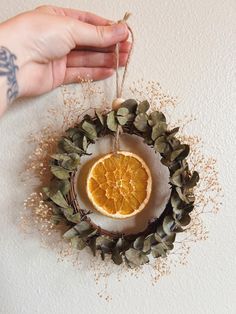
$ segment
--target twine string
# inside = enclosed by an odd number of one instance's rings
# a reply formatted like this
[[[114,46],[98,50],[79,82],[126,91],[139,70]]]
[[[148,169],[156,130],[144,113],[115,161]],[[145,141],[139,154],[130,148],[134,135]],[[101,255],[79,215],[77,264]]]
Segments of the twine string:
[[[132,30],[128,24],[127,23],[128,18],[130,17],[131,13],[126,12],[122,20],[118,21],[118,23],[124,23],[127,25],[129,32],[131,36],[131,43],[130,50],[129,50],[126,64],[124,68],[124,70],[121,82],[120,84],[119,80],[120,82],[119,75],[119,65],[120,47],[120,43],[117,43],[115,48],[116,64],[116,96],[117,98],[121,98],[122,96],[124,85],[130,60],[131,53],[133,49],[134,39],[134,35]]]
[[[119,72],[119,67],[120,47],[120,43],[117,43],[115,48],[116,64],[116,95],[117,99],[122,97],[125,81],[130,60],[132,49],[133,51],[134,39],[134,35],[132,30],[128,24],[127,23],[127,21],[131,14],[127,12],[126,12],[122,20],[118,21],[118,23],[124,23],[127,25],[128,29],[131,36],[131,45],[128,53],[126,65],[125,65],[123,74],[121,82],[120,83]],[[120,136],[121,131],[122,133],[122,126],[118,125],[115,138],[115,143],[114,148],[115,154],[120,148],[119,142]]]

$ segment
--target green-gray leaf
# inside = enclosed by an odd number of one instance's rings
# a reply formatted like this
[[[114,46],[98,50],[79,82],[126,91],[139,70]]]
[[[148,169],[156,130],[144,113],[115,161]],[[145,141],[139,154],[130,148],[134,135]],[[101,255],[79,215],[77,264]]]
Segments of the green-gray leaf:
[[[74,228],[72,228],[70,229],[63,234],[63,238],[67,239],[68,240],[69,240],[78,235],[77,229],[76,231]]]
[[[93,230],[90,224],[86,221],[81,221],[83,222],[80,222],[74,227],[78,232],[81,237],[82,237],[86,236],[92,232],[93,232]]]
[[[114,111],[110,111],[112,112],[108,113],[107,118],[107,126],[111,131],[115,132],[117,130],[118,124],[115,118],[115,113]]]
[[[128,109],[130,113],[135,113],[137,108],[137,101],[133,99],[129,99],[125,100],[121,105],[120,108],[126,108]]]
[[[166,252],[164,248],[163,247],[162,243],[160,243],[154,246],[152,246],[152,254],[154,258],[161,257],[159,256],[163,257],[166,257]]]
[[[150,106],[149,102],[146,100],[145,100],[140,103],[138,105],[136,112],[138,114],[142,113],[146,113],[148,110]]]
[[[101,124],[102,125],[104,125],[104,118],[101,113],[100,113],[96,111],[95,112],[95,113],[97,117]]]
[[[139,266],[149,262],[149,259],[147,255],[146,255],[142,252],[133,248],[131,248],[125,252],[125,256],[129,263],[130,261],[132,266],[132,263],[135,266]]]
[[[52,158],[58,161],[65,161],[70,160],[70,157],[66,154],[54,154],[50,156],[52,157],[50,158]]]
[[[59,180],[56,178],[54,178],[50,183],[50,190],[55,192],[55,194],[58,190],[61,191],[64,196],[67,195],[70,189],[70,184],[69,180],[65,179],[67,180]]]
[[[123,260],[121,255],[118,249],[116,248],[114,248],[112,252],[112,259],[115,264],[118,265],[122,264]]]
[[[80,155],[84,154],[84,151],[77,146],[71,141],[69,139],[63,138],[59,143],[59,145],[62,149],[68,153],[78,153]]]
[[[67,220],[77,224],[81,221],[81,214],[79,213],[75,213],[77,214],[71,214],[66,216]],[[64,213],[65,214],[66,214],[65,210]]]
[[[142,251],[146,253],[147,252],[151,249],[151,247],[155,242],[156,244],[156,240],[154,235],[153,233],[149,235],[145,238],[143,245]]]
[[[170,182],[176,186],[181,187],[183,184],[183,180],[182,176],[184,169],[181,168],[181,169],[176,170],[172,176],[171,175]]]
[[[173,232],[175,225],[175,219],[174,221],[173,217],[169,216],[166,216],[163,221],[163,228],[164,232],[168,235],[171,235]]]
[[[133,244],[134,249],[141,250],[143,249],[144,239],[144,238],[145,237],[141,236],[137,238],[136,238]]]
[[[166,119],[163,113],[158,111],[155,111],[151,113],[148,118],[148,122],[150,126],[153,126],[161,122],[166,122]]]
[[[62,191],[57,191],[56,193],[52,193],[46,186],[45,188],[43,188],[44,193],[48,196],[47,197],[51,199],[54,203],[60,207],[64,208],[68,207],[68,204],[65,199],[62,193],[60,192]]]
[[[97,133],[96,129],[94,125],[86,121],[84,121],[82,125],[82,129],[86,132],[86,136],[90,139],[93,140],[97,138]]]
[[[78,236],[76,236],[71,239],[71,244],[74,249],[82,250],[83,249],[86,247],[86,242]]]
[[[124,125],[126,124],[128,120],[129,110],[126,108],[119,108],[116,115],[117,120],[120,125]]]
[[[62,162],[62,167],[68,170],[73,171],[71,170],[76,170],[78,166],[80,163],[80,157],[79,155],[75,153],[72,153],[68,156],[70,156],[70,159]]]
[[[197,171],[194,171],[191,177],[186,183],[185,187],[189,189],[190,189],[196,186],[199,180],[199,175]]]
[[[144,132],[147,130],[148,126],[147,122],[148,120],[148,118],[146,114],[145,113],[141,113],[137,115],[134,122],[134,125],[139,131]]]
[[[167,124],[164,122],[160,122],[155,125],[154,125],[152,129],[152,133],[151,137],[154,142],[159,136],[163,135],[163,133],[165,133],[167,129]]]
[[[162,136],[158,137],[155,141],[154,148],[156,152],[163,153],[168,149],[168,144],[166,140],[165,136]]]
[[[53,175],[61,180],[64,180],[69,178],[70,176],[69,171],[65,169],[62,167],[54,165],[52,165],[51,168],[50,168]]]

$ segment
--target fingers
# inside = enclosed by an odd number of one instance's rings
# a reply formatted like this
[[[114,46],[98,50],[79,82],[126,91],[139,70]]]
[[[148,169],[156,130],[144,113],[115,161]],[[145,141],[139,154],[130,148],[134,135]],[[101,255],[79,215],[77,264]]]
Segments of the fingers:
[[[68,8],[64,8],[55,6],[47,5],[44,5],[37,7],[36,10],[47,13],[55,14],[59,15],[66,16],[79,20],[83,22],[99,26],[105,26],[110,24],[114,22],[89,12],[86,12],[78,10]]]
[[[111,68],[115,68],[116,64],[116,57],[114,53],[103,53],[99,52],[83,51],[72,51],[67,57],[67,67],[100,67]],[[126,53],[120,53],[119,56],[119,66],[125,66],[125,65],[127,61],[128,54]]]
[[[76,46],[86,46],[97,47],[101,48],[108,47],[114,45],[119,42],[127,40],[128,34],[128,30],[127,25],[121,23],[108,26],[96,26],[73,19],[71,19],[69,24],[70,28],[70,34],[74,41]]]
[[[93,24],[91,25],[104,26],[109,25],[114,22],[89,12],[85,12],[77,10],[65,8],[62,9],[65,15],[79,20],[86,23]]]
[[[81,50],[85,51],[86,50],[90,51],[105,52],[115,52],[115,45],[111,45],[113,46],[103,48],[87,46],[79,46],[74,49],[77,50]],[[122,53],[128,53],[130,49],[131,45],[131,43],[127,41],[125,41],[120,43],[119,50]]]
[[[74,67],[70,67],[66,69],[66,72],[63,84],[68,84],[77,83],[81,80],[83,79],[88,80],[95,80],[93,81],[101,80],[105,79],[109,77],[114,74],[114,69],[104,68],[97,68],[77,67],[79,68]]]

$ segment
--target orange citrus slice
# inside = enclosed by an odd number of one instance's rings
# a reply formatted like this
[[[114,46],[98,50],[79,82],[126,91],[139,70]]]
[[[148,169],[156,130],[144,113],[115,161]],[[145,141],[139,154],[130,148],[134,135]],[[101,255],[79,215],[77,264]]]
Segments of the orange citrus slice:
[[[90,170],[87,181],[87,190],[88,196],[96,209],[103,214],[115,218],[126,218],[134,215],[140,212],[146,205],[150,197],[152,184],[152,180],[150,171],[145,162],[138,156],[130,152],[120,151],[116,153],[107,154],[94,163]]]

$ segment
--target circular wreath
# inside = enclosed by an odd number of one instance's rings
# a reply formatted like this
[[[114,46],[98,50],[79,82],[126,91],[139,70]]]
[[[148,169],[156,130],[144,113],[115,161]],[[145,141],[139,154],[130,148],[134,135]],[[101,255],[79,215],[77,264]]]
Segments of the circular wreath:
[[[194,207],[194,196],[193,189],[200,177],[196,171],[191,172],[186,159],[190,149],[188,145],[181,142],[176,136],[179,127],[169,130],[163,113],[159,111],[154,111],[147,113],[150,107],[148,101],[143,101],[139,103],[133,99],[128,99],[122,103],[118,109],[103,114],[95,112],[94,118],[87,114],[78,124],[66,131],[64,136],[59,140],[57,152],[51,156],[50,167],[53,177],[48,187],[44,187],[43,190],[52,209],[52,222],[56,225],[63,221],[67,227],[67,231],[62,236],[71,243],[73,248],[80,250],[86,247],[90,247],[94,255],[99,251],[104,261],[106,255],[110,255],[114,263],[119,265],[124,262],[132,268],[149,262],[150,254],[154,258],[165,257],[169,251],[173,249],[176,233],[184,231],[184,227],[190,223],[190,213]],[[118,128],[125,133],[142,137],[145,143],[150,146],[161,155],[161,163],[169,168],[169,182],[171,189],[170,197],[161,216],[150,220],[145,230],[135,234],[127,234],[113,233],[103,229],[92,222],[88,215],[89,211],[80,208],[76,198],[75,183],[75,174],[80,163],[80,158],[84,155],[88,155],[87,150],[89,145],[95,143],[95,140],[106,135],[115,135]]]

